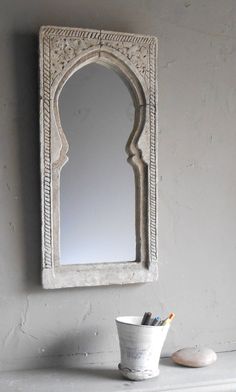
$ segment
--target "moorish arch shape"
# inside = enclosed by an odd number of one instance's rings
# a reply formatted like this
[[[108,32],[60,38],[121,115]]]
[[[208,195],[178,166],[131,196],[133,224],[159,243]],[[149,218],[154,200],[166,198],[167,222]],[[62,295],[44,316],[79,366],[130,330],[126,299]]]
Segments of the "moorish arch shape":
[[[41,155],[42,242],[42,282],[44,288],[53,288],[146,282],[156,280],[158,275],[157,264],[157,147],[156,135],[157,133],[156,74],[157,39],[153,37],[132,34],[59,27],[45,26],[40,29],[40,99]],[[119,74],[126,84],[131,94],[135,110],[135,117],[134,126],[127,144],[128,159],[134,169],[136,197],[136,262],[103,263],[99,264],[60,265],[60,172],[67,159],[68,144],[60,122],[58,103],[59,96],[67,80],[77,71],[90,63],[97,63],[112,69]]]

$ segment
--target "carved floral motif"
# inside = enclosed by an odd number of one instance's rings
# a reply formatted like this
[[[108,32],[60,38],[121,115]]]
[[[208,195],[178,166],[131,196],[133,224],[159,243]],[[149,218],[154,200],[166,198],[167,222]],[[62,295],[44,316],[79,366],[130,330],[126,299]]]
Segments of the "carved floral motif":
[[[79,55],[82,51],[95,46],[100,42],[96,39],[86,39],[63,37],[51,37],[51,77],[53,82],[58,74],[62,71],[69,62]]]
[[[132,42],[116,42],[114,41],[110,42],[106,42],[105,40],[105,45],[112,48],[117,50],[121,53],[133,63],[136,67],[144,79],[148,79],[149,68],[148,59],[148,51],[149,49],[147,45],[141,44],[135,44]]]
[[[54,36],[56,37],[51,37],[50,48],[51,46],[51,77],[52,83],[57,76],[65,67],[68,63],[79,55],[85,50],[95,46],[99,44],[99,39],[91,39],[64,37],[58,37]],[[148,53],[148,45],[142,44],[137,44],[132,42],[104,41],[105,46],[109,47],[118,51],[134,64],[144,79],[148,79],[149,68]]]

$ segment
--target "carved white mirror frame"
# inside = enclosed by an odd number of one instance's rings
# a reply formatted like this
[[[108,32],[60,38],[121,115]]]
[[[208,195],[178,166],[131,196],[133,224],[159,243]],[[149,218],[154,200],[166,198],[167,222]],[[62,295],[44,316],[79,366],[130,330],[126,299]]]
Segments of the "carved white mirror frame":
[[[44,288],[54,288],[136,283],[156,280],[158,275],[157,264],[157,112],[156,90],[157,82],[156,74],[157,42],[156,37],[133,34],[86,29],[43,26],[40,31],[40,123],[41,145],[41,181],[42,225],[42,282]],[[136,200],[136,260],[131,262],[126,261],[110,263],[65,265],[60,264],[60,172],[67,160],[68,144],[60,122],[58,103],[59,96],[63,87],[72,74],[81,68],[93,62],[101,64],[116,71],[125,82],[132,96],[135,109],[134,126],[127,144],[128,160],[134,169]]]

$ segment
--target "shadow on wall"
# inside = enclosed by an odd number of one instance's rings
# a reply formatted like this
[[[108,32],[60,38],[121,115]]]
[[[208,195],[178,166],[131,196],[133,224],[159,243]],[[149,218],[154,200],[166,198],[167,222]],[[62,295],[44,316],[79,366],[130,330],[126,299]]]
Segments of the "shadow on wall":
[[[40,230],[41,226],[40,207],[40,174],[39,133],[39,104],[38,63],[38,36],[35,34],[21,33],[13,33],[14,76],[16,103],[16,118],[18,133],[18,150],[20,178],[20,199],[22,202],[22,231],[24,260],[22,260],[22,266],[24,270],[25,281],[23,283],[26,289],[31,289],[36,287],[40,287],[41,241],[41,235]]]
[[[94,332],[94,328],[81,328],[76,331],[65,332],[60,335],[60,339],[56,338],[54,342],[50,342],[46,347],[41,349],[40,356],[38,359],[41,365],[41,368],[53,367],[64,368],[70,368],[84,366],[93,364],[104,363],[104,359],[103,355],[106,354],[108,358],[110,358],[109,354],[114,354],[114,352],[102,351],[102,347],[106,347],[106,337],[104,333],[99,336],[99,347],[97,342],[98,336],[92,332]],[[117,363],[118,365],[119,354],[117,351]],[[117,350],[118,348],[118,340],[117,342]],[[36,363],[35,367],[37,367]],[[118,367],[117,372],[118,374]]]

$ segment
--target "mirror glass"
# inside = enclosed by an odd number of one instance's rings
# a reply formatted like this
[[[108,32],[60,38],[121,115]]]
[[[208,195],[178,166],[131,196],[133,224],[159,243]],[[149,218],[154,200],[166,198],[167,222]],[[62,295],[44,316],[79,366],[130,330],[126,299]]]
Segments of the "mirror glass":
[[[126,145],[133,128],[134,118],[134,105],[128,89],[119,76],[114,71],[94,63],[84,67],[73,74],[63,88],[59,98],[59,110],[61,124],[69,145],[69,149],[67,155],[69,159],[61,170],[60,185],[60,242],[61,264],[72,264],[134,261],[136,257],[135,214],[135,184],[133,168],[127,161]]]

